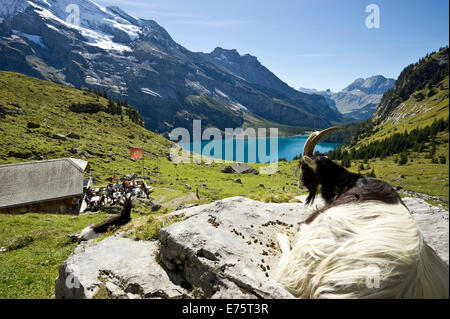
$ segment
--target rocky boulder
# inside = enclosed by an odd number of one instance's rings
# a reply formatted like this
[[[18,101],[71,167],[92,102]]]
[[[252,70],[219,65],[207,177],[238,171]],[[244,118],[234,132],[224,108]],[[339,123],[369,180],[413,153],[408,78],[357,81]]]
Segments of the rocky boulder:
[[[27,159],[33,156],[33,154],[31,151],[25,150],[12,150],[8,152],[8,156],[22,159]]]
[[[449,265],[449,212],[444,209],[440,206],[435,206],[428,204],[425,200],[409,197],[402,199],[412,214],[422,233],[427,244],[434,249],[441,258]]]
[[[161,230],[158,241],[148,242],[138,242],[116,236],[108,238],[98,243],[91,241],[80,245],[61,267],[55,290],[56,298],[91,298],[101,289],[106,290],[109,296],[115,298],[173,298],[192,297],[192,290],[207,298],[290,298],[294,297],[273,279],[273,273],[281,255],[276,240],[276,233],[285,233],[292,241],[298,229],[298,223],[302,221],[314,210],[324,204],[319,198],[310,206],[306,206],[302,203],[264,203],[240,197],[234,197],[208,204],[175,211],[168,216],[184,219]],[[409,208],[423,234],[426,241],[448,264],[449,258],[448,245],[449,237],[448,212],[442,208],[431,206],[421,199],[404,198],[404,202]],[[76,277],[80,284],[78,289],[68,288],[65,282]],[[304,201],[306,196],[301,196],[297,199]]]
[[[77,134],[72,132],[73,133],[68,134],[67,136],[68,138],[75,139],[79,140],[80,138],[81,137]]]
[[[117,236],[107,238],[100,242],[91,241],[80,244],[59,269],[59,275],[55,285],[55,298],[60,299],[82,299],[108,296],[112,298],[182,298],[191,297],[188,291],[172,280],[167,273],[157,262],[158,242],[135,241]]]
[[[28,122],[27,124],[27,128],[32,129],[36,128],[40,128],[40,124],[35,123],[31,122]]]
[[[53,134],[52,137],[54,139],[65,141],[68,139],[63,135],[59,134]]]
[[[240,163],[235,163],[233,164],[222,168],[221,172],[224,173],[228,173],[247,174],[253,174],[258,175],[259,173],[259,171],[253,168],[246,164]]]

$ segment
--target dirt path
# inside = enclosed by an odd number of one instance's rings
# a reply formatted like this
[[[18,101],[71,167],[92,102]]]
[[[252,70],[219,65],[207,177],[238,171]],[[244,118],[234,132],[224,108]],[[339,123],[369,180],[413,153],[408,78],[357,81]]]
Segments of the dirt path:
[[[439,202],[448,205],[449,203],[449,201],[445,199],[443,199],[439,197],[425,194],[416,192],[403,190],[399,190],[398,192],[404,194],[422,199],[427,200],[429,200]]]
[[[189,203],[198,200],[198,199],[195,192],[191,192],[176,198],[170,201],[163,204],[163,206],[168,208],[172,208],[176,209],[178,207],[182,204]],[[160,201],[162,200],[164,199],[160,199]]]

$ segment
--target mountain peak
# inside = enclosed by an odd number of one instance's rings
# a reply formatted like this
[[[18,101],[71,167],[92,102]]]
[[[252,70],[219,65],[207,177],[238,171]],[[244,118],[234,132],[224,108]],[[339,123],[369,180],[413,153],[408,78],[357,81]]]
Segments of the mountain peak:
[[[113,13],[122,18],[132,23],[136,24],[140,19],[136,17],[130,15],[117,6],[109,6],[105,8],[107,10],[112,13]]]
[[[386,78],[382,75],[376,75],[366,78],[367,79],[361,78],[357,79],[343,90],[344,92],[361,91],[367,94],[384,94],[388,90],[394,87],[395,83],[395,79]]]
[[[225,49],[220,47],[216,47],[210,54],[213,58],[219,59],[225,62],[239,62],[245,60],[254,62],[258,62],[258,60],[256,57],[249,54],[241,55],[239,53],[236,49]]]
[[[153,20],[145,20],[130,15],[117,6],[102,7],[93,1],[89,0],[31,0],[27,1],[19,0],[2,0],[2,5],[0,7],[0,24],[4,18],[14,19],[18,15],[27,10],[38,16],[43,20],[48,27],[56,31],[69,28],[72,32],[79,33],[88,45],[97,47],[102,49],[113,50],[120,52],[129,52],[133,49],[128,45],[133,41],[139,38],[154,40],[165,42],[171,42],[172,40],[169,34]],[[69,17],[72,5],[77,6],[80,12],[80,16],[79,23],[75,24]],[[24,32],[33,35],[38,35],[32,31],[33,27]],[[3,5],[4,1],[6,1],[6,5]]]
[[[340,120],[340,115],[330,109],[322,97],[303,94],[294,90],[249,54],[240,55],[236,49],[215,48],[211,53],[192,52],[173,41],[167,31],[155,21],[133,17],[116,6],[103,7],[90,0],[0,0],[13,9],[3,13],[7,17],[5,22],[0,21],[0,69],[22,73],[77,87],[84,87],[107,92],[109,97],[116,98],[126,97],[129,103],[138,107],[147,123],[155,131],[166,132],[175,127],[190,127],[191,119],[205,118],[205,125],[221,128],[243,126],[246,113],[284,125],[326,127]],[[70,19],[70,5],[76,5],[80,12],[80,19]]]
[[[237,59],[241,57],[241,56],[236,49],[225,49],[220,47],[216,47],[210,54],[213,56],[218,57],[225,57],[229,59]]]

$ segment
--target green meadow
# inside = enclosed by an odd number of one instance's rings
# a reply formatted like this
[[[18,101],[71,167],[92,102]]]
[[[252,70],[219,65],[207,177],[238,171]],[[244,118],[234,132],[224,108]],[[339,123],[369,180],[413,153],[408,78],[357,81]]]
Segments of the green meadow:
[[[0,109],[7,110],[6,115],[0,119],[0,164],[65,157],[80,158],[90,162],[92,168],[90,174],[95,177],[98,186],[106,185],[115,172],[118,177],[130,173],[144,174],[145,179],[153,188],[152,199],[163,206],[156,212],[146,205],[136,203],[132,213],[132,222],[122,229],[132,240],[151,240],[157,237],[160,228],[177,221],[166,217],[167,213],[173,211],[183,204],[203,204],[229,197],[242,196],[266,202],[294,202],[296,197],[303,194],[295,184],[299,176],[298,162],[280,162],[275,173],[269,175],[237,174],[225,174],[220,171],[228,163],[206,163],[210,159],[197,163],[173,163],[168,158],[173,143],[137,124],[124,110],[121,115],[107,113],[108,100],[96,94],[67,87],[9,72],[0,72]],[[100,222],[113,213],[106,207],[97,213],[77,216],[40,214],[12,215],[0,215],[0,246],[8,250],[0,254],[0,298],[52,298],[59,267],[77,245],[69,240],[68,235],[79,231],[90,224]],[[373,170],[378,178],[407,190],[438,196],[448,200],[449,196],[448,147],[448,133],[439,135],[440,143],[437,147],[437,154],[446,156],[447,164],[433,163],[426,157],[426,153],[410,153],[408,163],[404,165],[395,164],[395,155],[382,160],[372,159],[366,163],[352,162],[350,170],[358,172],[364,164],[363,175]],[[79,104],[91,104],[99,106],[101,110],[92,114],[71,112],[71,106]],[[129,157],[129,147],[141,147],[144,151],[144,160],[132,161]],[[443,113],[439,108],[446,103],[437,99],[431,118]],[[79,139],[58,140],[52,137],[56,134],[67,136],[73,132]],[[30,128],[29,123],[39,124],[38,128]],[[257,169],[265,164],[250,164]],[[396,125],[398,131],[404,127]],[[446,110],[448,116],[448,96]],[[426,113],[420,121],[425,121]]]

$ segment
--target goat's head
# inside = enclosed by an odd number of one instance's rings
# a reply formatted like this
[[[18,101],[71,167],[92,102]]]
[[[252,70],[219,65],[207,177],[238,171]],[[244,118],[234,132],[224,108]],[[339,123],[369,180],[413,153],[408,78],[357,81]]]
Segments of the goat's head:
[[[309,194],[306,200],[306,204],[312,203],[317,193],[319,186],[332,178],[342,170],[342,167],[336,164],[324,155],[313,155],[314,148],[324,135],[332,131],[342,129],[342,127],[334,127],[312,133],[307,140],[304,147],[302,157],[300,160],[301,175],[300,180],[300,185],[308,188]],[[322,189],[322,194],[325,200],[330,201],[334,194],[328,194],[329,190],[326,189]]]

